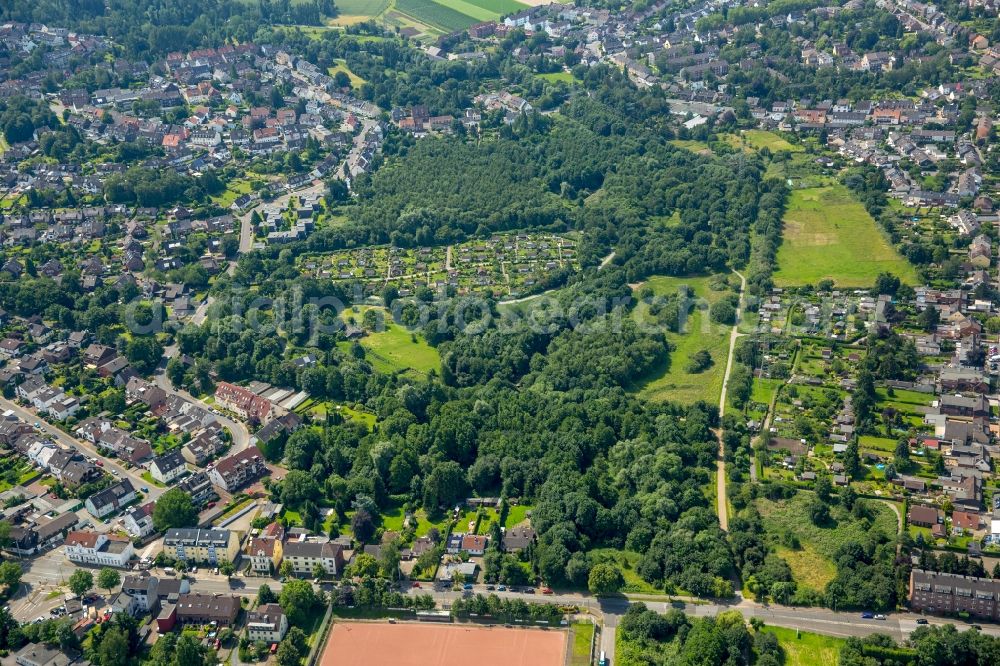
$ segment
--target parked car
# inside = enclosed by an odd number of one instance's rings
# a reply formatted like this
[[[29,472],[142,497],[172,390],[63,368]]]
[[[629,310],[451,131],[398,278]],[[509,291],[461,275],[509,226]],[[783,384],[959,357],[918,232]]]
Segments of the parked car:
[[[874,617],[875,620],[886,620],[886,616],[882,614],[876,614]]]
[[[472,590],[474,586],[470,583],[467,583],[463,585],[463,589],[466,590]]]
[[[927,625],[929,621],[925,618],[919,618],[916,620],[916,624],[921,625]]]
[[[549,595],[553,594],[553,590],[550,587],[546,587],[542,589],[542,593],[546,595]]]
[[[420,588],[421,586],[420,582],[416,581],[414,581],[411,587],[414,588]]]
[[[872,612],[866,611],[861,614],[861,618],[864,619],[872,619],[874,618],[874,614]]]
[[[508,588],[504,585],[500,585],[499,587],[498,585],[497,591],[504,592],[506,592]]]
[[[486,588],[487,591],[493,591],[495,590],[495,586],[493,585],[487,585]]]

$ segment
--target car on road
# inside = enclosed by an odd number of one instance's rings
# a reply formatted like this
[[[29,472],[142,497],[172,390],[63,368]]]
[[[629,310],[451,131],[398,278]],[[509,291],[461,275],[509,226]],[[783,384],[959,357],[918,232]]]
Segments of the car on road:
[[[416,581],[414,581],[411,586],[413,588],[420,588],[421,586],[420,582]]]
[[[533,588],[528,588],[524,590],[525,595],[526,594],[535,594],[535,589]]]
[[[504,585],[500,585],[499,587],[498,585],[497,591],[504,592],[508,591],[507,590],[507,587]]]
[[[885,615],[881,614],[876,614],[874,617],[875,620],[885,620],[887,619]]]
[[[474,586],[470,583],[467,583],[463,585],[463,589],[466,590],[472,590]]]
[[[121,474],[117,471],[119,470],[112,469],[112,475],[116,477],[117,477]]]
[[[864,619],[873,619],[875,615],[871,612],[866,611],[861,614],[861,618]]]
[[[921,625],[926,625],[930,622],[925,618],[920,618],[916,620],[916,624]]]
[[[140,488],[141,492],[145,493],[149,493],[149,488],[144,486]]]
[[[553,594],[553,590],[550,587],[546,587],[542,589],[542,593],[546,595],[549,595]]]
[[[98,459],[95,464],[100,467],[103,467],[104,465],[104,464],[103,460]]]

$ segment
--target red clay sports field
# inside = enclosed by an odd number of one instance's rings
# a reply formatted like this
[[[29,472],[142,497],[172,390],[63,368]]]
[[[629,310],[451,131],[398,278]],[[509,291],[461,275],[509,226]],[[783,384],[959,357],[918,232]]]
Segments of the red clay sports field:
[[[567,646],[567,631],[441,624],[334,623],[319,666],[467,666],[470,662],[480,666],[561,666],[565,663]]]

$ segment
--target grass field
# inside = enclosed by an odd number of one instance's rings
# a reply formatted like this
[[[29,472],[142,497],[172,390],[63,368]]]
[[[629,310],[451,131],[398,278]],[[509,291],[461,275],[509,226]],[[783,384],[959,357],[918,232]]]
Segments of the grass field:
[[[703,154],[711,154],[711,150],[706,142],[695,140],[674,139],[668,142],[677,147],[694,153]]]
[[[369,352],[368,359],[376,369],[385,372],[393,372],[407,369],[422,373],[440,369],[440,358],[437,350],[427,344],[419,333],[412,333],[404,327],[393,322],[390,316],[386,315],[384,330],[370,333],[360,339],[360,344]],[[372,308],[360,308],[356,318],[360,323],[364,311]]]
[[[845,641],[842,639],[805,632],[798,632],[793,629],[767,626],[762,631],[773,634],[778,640],[785,653],[784,666],[836,666],[838,662],[839,652]]]
[[[866,533],[871,530],[880,531],[890,538],[894,538],[897,530],[897,518],[892,509],[881,502],[869,501],[865,504],[874,518],[870,530],[865,525],[839,506],[831,507],[832,520],[829,525],[817,526],[809,520],[807,505],[812,498],[812,494],[803,492],[788,500],[778,501],[759,499],[756,504],[763,518],[766,532],[770,535],[779,535],[789,532],[798,538],[801,548],[796,550],[779,548],[777,553],[786,560],[792,569],[794,579],[801,585],[820,591],[836,572],[833,558],[838,548],[844,543],[852,540],[863,541]]]
[[[596,628],[594,624],[590,622],[578,622],[572,624],[572,638],[570,658],[570,666],[590,666],[591,662],[591,648]]]
[[[335,65],[328,68],[328,73],[331,77],[335,76],[337,72],[343,71],[348,75],[352,87],[359,87],[365,83],[365,80],[352,72],[347,66],[343,59],[335,59]]]
[[[840,287],[856,287],[871,286],[880,272],[888,271],[898,276],[904,283],[915,284],[918,278],[913,267],[895,251],[879,231],[874,220],[844,186],[839,185],[793,190],[784,219],[784,238],[777,255],[778,269],[775,273],[775,284],[781,287],[816,283],[823,279],[832,279]]]
[[[822,592],[826,585],[836,576],[836,568],[835,564],[818,553],[814,546],[808,544],[797,550],[780,547],[776,550],[777,554],[789,564],[794,578],[798,585],[817,591]]]
[[[799,152],[805,150],[802,146],[793,144],[774,132],[763,130],[746,130],[737,135],[733,134],[725,135],[725,140],[735,147],[750,150],[758,151],[764,148],[768,148],[773,153],[780,151]]]
[[[640,392],[646,399],[689,403],[704,399],[714,404],[718,402],[724,377],[728,345],[729,328],[712,323],[708,316],[708,310],[695,308],[688,319],[684,333],[667,332],[667,338],[675,348],[670,355],[670,367],[644,379],[640,384]],[[714,291],[708,287],[709,277],[678,278],[657,276],[644,283],[651,287],[657,295],[675,293],[680,286],[687,285],[693,290],[696,298],[703,299],[710,304],[720,299],[725,292]],[[713,360],[713,365],[701,373],[693,374],[687,372],[686,367],[691,356],[700,350],[708,350]],[[646,306],[642,303],[636,310],[636,316],[643,316]]]
[[[555,72],[540,74],[536,74],[537,77],[552,83],[560,82],[571,83],[575,80],[571,72],[560,71],[559,72]]]

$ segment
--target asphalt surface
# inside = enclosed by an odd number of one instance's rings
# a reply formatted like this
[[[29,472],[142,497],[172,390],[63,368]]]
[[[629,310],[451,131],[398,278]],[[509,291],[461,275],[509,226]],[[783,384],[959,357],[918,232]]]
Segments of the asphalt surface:
[[[917,626],[918,615],[910,613],[888,613],[885,620],[863,619],[859,612],[837,612],[830,609],[758,604],[750,600],[738,599],[730,603],[713,603],[700,600],[668,600],[638,596],[602,598],[576,593],[546,595],[535,593],[487,591],[485,586],[477,585],[472,593],[495,594],[499,597],[576,606],[604,622],[598,650],[604,650],[609,657],[613,655],[615,628],[631,603],[641,602],[660,614],[676,607],[692,617],[714,616],[723,611],[736,610],[748,619],[756,617],[771,625],[837,637],[862,637],[877,633],[887,634],[898,640],[905,640]],[[47,615],[50,609],[62,603],[62,597],[55,591],[66,592],[65,583],[77,566],[65,560],[61,547],[35,558],[20,561],[25,570],[20,589],[9,603],[15,618],[23,622]],[[209,568],[200,568],[197,574],[186,574],[193,592],[255,596],[265,583],[275,592],[280,592],[282,584],[279,580],[265,577],[235,575],[230,580],[221,575],[214,575]],[[418,588],[405,588],[406,594],[430,594],[441,608],[448,608],[467,592],[433,588],[427,583]],[[949,619],[927,616],[926,620],[932,625],[954,624],[961,630],[969,629],[972,625]],[[982,624],[982,632],[1000,637],[1000,625]],[[151,574],[163,577],[163,570],[153,569]],[[329,584],[321,584],[321,588],[328,591],[334,588]]]

